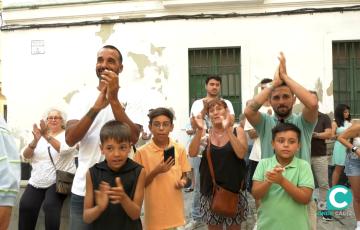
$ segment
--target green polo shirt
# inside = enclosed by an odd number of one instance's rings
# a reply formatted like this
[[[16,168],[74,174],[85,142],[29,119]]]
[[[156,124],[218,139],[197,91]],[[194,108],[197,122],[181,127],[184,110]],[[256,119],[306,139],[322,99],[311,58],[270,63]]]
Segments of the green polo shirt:
[[[313,131],[315,126],[317,122],[311,123],[307,122],[302,115],[292,114],[287,118],[286,117],[285,122],[295,124],[301,131],[301,146],[299,152],[295,155],[299,158],[305,160],[310,163],[311,155],[311,140]],[[262,159],[270,157],[274,155],[274,152],[271,144],[272,140],[272,134],[271,130],[279,122],[276,116],[271,116],[265,113],[261,113],[261,120],[255,127],[257,133],[260,138],[261,142],[261,147]]]
[[[307,205],[301,204],[295,201],[280,185],[273,183],[269,189],[266,195],[262,198],[258,213],[257,229],[260,230],[264,229],[269,230],[289,230],[287,229],[305,230],[310,229],[310,225],[308,217]],[[294,157],[291,163],[285,167],[285,170],[282,175],[293,184],[299,187],[308,187],[314,189],[314,181],[312,171],[309,163],[303,160]],[[261,160],[257,166],[253,178],[254,181],[264,181],[266,172],[273,169],[278,163],[275,155],[273,157]]]

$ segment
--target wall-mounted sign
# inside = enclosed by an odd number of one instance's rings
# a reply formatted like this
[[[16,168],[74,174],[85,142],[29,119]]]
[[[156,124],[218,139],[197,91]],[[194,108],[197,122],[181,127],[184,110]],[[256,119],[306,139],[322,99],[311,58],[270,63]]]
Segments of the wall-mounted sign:
[[[41,54],[45,54],[45,45],[44,40],[31,40],[31,54],[34,55]]]

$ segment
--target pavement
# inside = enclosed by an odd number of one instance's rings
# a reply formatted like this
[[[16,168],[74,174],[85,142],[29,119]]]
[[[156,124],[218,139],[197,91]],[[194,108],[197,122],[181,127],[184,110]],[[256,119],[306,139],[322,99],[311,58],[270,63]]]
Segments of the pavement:
[[[353,209],[352,204],[351,204],[348,209],[342,211],[336,214],[334,220],[328,221],[322,220],[319,216],[317,219],[317,230],[355,230],[356,222]],[[249,206],[249,213],[246,221],[242,224],[241,229],[244,230],[253,230],[256,222],[256,213],[255,202],[251,194],[247,193],[248,200]],[[185,204],[185,208],[187,223],[191,220],[191,210],[192,204],[193,192],[187,192],[189,193],[184,192]],[[178,230],[190,230],[194,229],[199,230],[207,230],[207,227],[205,225],[195,228],[178,228]],[[315,190],[315,194],[318,192]]]

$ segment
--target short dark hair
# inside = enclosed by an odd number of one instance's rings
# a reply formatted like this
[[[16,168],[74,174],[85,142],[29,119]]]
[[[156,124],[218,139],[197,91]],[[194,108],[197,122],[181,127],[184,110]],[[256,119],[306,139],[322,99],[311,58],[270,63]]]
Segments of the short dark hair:
[[[268,78],[265,78],[261,80],[260,84],[264,84],[272,82],[272,79]]]
[[[101,48],[103,49],[111,49],[116,51],[117,53],[118,51],[119,57],[119,62],[122,63],[123,59],[121,52],[120,53],[119,49],[112,45],[106,45]]]
[[[158,108],[150,110],[148,116],[150,120],[149,119],[149,124],[151,125],[154,118],[159,116],[163,115],[169,118],[171,122],[171,124],[173,123],[174,115],[170,109],[162,107],[158,107]]]
[[[103,126],[100,131],[100,138],[101,144],[110,139],[114,139],[117,143],[124,142],[131,142],[131,131],[129,126],[125,123],[116,120],[112,120],[107,122],[103,125]]]
[[[277,133],[289,131],[293,131],[297,134],[298,140],[300,143],[301,135],[301,130],[295,125],[291,123],[283,122],[285,123],[279,122],[272,130],[272,140],[274,141]]]
[[[209,76],[208,76],[205,82],[206,84],[207,85],[209,81],[213,79],[219,82],[220,82],[221,85],[221,77],[217,75],[211,75]]]

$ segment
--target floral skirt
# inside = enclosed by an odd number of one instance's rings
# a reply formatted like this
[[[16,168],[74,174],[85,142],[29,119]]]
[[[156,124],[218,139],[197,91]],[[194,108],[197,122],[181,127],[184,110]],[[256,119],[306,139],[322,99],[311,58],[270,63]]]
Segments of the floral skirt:
[[[240,225],[244,220],[245,222],[248,211],[248,204],[245,196],[241,191],[239,194],[238,210],[237,213],[235,217],[226,217],[213,213],[211,209],[211,205],[212,195],[210,196],[201,195],[200,200],[200,212],[202,216],[201,218],[202,222],[207,224],[208,225],[224,225],[228,226],[233,225]]]

